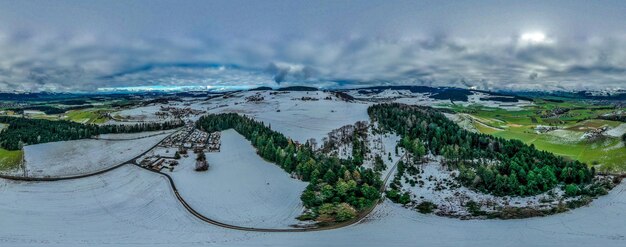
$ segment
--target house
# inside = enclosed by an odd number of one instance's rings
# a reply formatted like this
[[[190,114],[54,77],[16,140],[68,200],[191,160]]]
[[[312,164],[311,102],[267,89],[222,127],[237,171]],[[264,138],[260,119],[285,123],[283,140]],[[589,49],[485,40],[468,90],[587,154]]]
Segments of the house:
[[[195,170],[198,171],[204,171],[208,170],[208,164],[206,160],[198,160],[196,161]]]

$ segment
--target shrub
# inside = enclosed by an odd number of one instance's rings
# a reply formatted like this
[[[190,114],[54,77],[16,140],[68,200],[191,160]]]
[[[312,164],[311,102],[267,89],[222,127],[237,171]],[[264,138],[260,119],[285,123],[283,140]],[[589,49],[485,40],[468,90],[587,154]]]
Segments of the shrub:
[[[335,219],[339,222],[348,220],[354,218],[356,215],[356,211],[353,207],[346,203],[342,203],[336,206],[336,215]]]
[[[427,214],[431,213],[437,208],[435,204],[431,202],[427,201],[424,201],[419,204],[418,204],[416,208],[417,208],[418,212],[425,214]]]
[[[578,186],[574,184],[567,184],[565,188],[565,192],[566,196],[568,196],[572,197],[578,195],[578,194],[580,190]]]

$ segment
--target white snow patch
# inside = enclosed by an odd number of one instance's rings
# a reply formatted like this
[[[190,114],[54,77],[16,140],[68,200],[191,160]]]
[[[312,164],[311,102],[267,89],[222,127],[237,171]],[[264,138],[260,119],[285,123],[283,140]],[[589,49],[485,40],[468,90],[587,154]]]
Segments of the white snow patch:
[[[548,245],[561,247],[582,246],[623,246],[626,242],[626,213],[626,184],[621,184],[606,195],[595,200],[587,207],[582,207],[566,213],[544,217],[516,220],[461,220],[421,214],[387,201],[378,206],[374,212],[359,224],[344,228],[320,232],[298,233],[254,233],[225,229],[210,225],[195,218],[185,210],[175,198],[165,177],[128,165],[104,174],[88,178],[47,183],[17,182],[0,179],[0,219],[0,243],[4,246],[206,246],[360,246],[366,247],[387,246],[455,246],[459,245],[474,246],[508,246],[519,247]]]
[[[606,135],[614,137],[621,137],[625,132],[626,134],[626,123],[625,123],[620,124],[620,125],[605,132],[603,133]]]
[[[475,202],[485,211],[490,212],[497,211],[498,207],[531,207],[537,209],[548,209],[558,204],[558,200],[564,193],[558,186],[549,192],[533,196],[522,197],[516,196],[504,197],[481,193],[460,185],[456,180],[455,176],[459,174],[458,170],[449,171],[442,166],[439,161],[435,161],[417,165],[421,171],[415,176],[410,175],[406,172],[401,180],[403,191],[407,191],[411,193],[412,199],[418,202],[427,201],[434,203],[438,207],[435,211],[445,215],[458,216],[470,216],[471,214],[464,205],[471,200]],[[409,183],[409,179],[416,182],[414,186]],[[567,200],[572,200],[576,198],[570,198]],[[420,185],[419,181],[424,183]]]
[[[24,149],[26,172],[29,177],[56,177],[71,176],[91,173],[106,169],[122,163],[148,150],[158,143],[168,135],[168,132],[161,134],[133,140],[101,140],[87,139],[47,143],[34,145],[25,146]],[[125,137],[132,136],[128,134],[121,134]],[[111,137],[116,135],[107,135]]]
[[[317,139],[318,143],[332,130],[345,125],[369,119],[367,108],[370,104],[362,103],[346,102],[337,99],[329,93],[320,91],[314,92],[284,92],[272,95],[269,91],[263,92],[253,92],[243,92],[227,99],[219,98],[209,101],[212,105],[209,113],[222,113],[233,112],[248,115],[271,126],[271,128],[280,132],[293,139],[302,143],[311,138]],[[245,98],[256,93],[260,93],[265,99],[259,102],[247,102]],[[301,100],[302,97],[310,97],[318,100]],[[325,97],[331,97],[331,100],[326,100]]]
[[[171,172],[163,170],[172,176],[182,197],[196,210],[207,217],[226,223],[251,227],[278,228],[287,228],[291,225],[303,223],[295,219],[304,211],[300,196],[308,183],[290,177],[285,171],[275,164],[266,161],[256,154],[256,150],[245,138],[235,131],[231,129],[222,132],[221,139],[221,152],[210,152],[206,153],[207,160],[210,166],[208,171],[198,172],[194,171],[196,155],[192,153],[189,157],[181,159],[179,165]]]

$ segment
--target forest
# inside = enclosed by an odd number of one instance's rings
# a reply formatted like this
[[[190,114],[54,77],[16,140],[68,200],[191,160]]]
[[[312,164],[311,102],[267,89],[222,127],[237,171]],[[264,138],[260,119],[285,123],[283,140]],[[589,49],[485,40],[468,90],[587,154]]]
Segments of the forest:
[[[74,140],[88,138],[101,134],[128,133],[133,133],[147,131],[153,131],[170,129],[180,127],[184,124],[180,121],[176,121],[159,123],[140,123],[132,125],[106,125],[84,124],[63,120],[54,121],[42,119],[34,119],[15,117],[1,116],[0,123],[8,124],[8,127],[0,132],[0,147],[9,150],[20,150],[24,145],[28,145],[51,142]]]
[[[368,108],[368,113],[373,121],[378,122],[380,127],[387,131],[395,132],[402,136],[402,140],[399,145],[405,148],[418,160],[428,154],[444,156],[443,164],[451,167],[458,168],[459,172],[458,179],[464,185],[477,190],[501,196],[507,195],[524,196],[538,194],[549,190],[560,184],[565,185],[573,195],[583,192],[585,185],[591,182],[595,172],[593,168],[589,169],[585,164],[574,160],[568,160],[545,151],[538,150],[532,145],[527,145],[517,140],[508,140],[484,134],[470,132],[460,127],[433,108],[392,103],[375,105]]]
[[[340,159],[336,157],[330,157],[320,152],[315,152],[311,146],[307,144],[303,145],[295,142],[267,126],[246,116],[242,116],[234,113],[207,115],[200,118],[196,123],[198,128],[208,132],[220,131],[232,128],[249,140],[256,149],[259,155],[265,159],[275,163],[287,172],[309,183],[301,197],[302,202],[310,211],[299,218],[303,220],[316,219],[321,222],[345,221],[355,217],[358,211],[373,205],[380,196],[379,188],[382,184],[379,174],[371,170],[361,167],[362,159]]]

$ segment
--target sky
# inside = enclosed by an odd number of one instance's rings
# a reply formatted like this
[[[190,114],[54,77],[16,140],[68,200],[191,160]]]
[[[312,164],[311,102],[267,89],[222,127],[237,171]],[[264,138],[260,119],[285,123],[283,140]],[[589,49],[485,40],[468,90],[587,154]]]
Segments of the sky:
[[[626,89],[626,1],[592,1],[582,0],[552,1],[368,1],[364,0],[344,1],[257,1],[253,0],[169,1],[22,1],[0,0],[0,91],[93,91],[115,88],[177,88],[282,86],[301,85],[328,88],[345,88],[384,85],[408,85],[449,86],[490,90],[589,90]]]

